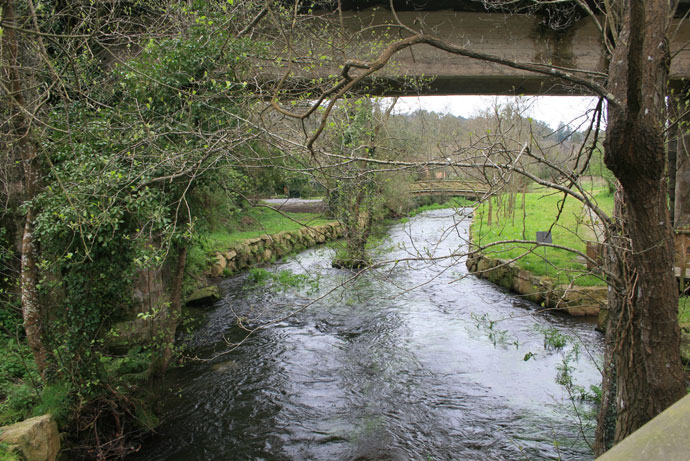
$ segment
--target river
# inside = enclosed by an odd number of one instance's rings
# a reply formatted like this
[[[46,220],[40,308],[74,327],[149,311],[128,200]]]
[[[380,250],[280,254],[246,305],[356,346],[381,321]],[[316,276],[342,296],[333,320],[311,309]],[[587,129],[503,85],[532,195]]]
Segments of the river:
[[[564,387],[555,381],[566,361],[574,382],[586,389],[601,380],[593,359],[602,353],[602,338],[591,323],[561,315],[536,313],[538,306],[474,276],[467,275],[463,257],[405,263],[409,255],[444,256],[465,247],[470,221],[452,210],[430,211],[390,228],[375,257],[379,260],[400,260],[345,283],[353,273],[329,267],[333,250],[326,247],[310,249],[267,268],[271,272],[286,271],[318,278],[318,286],[290,287],[251,283],[246,273],[222,281],[225,298],[206,311],[194,332],[180,338],[191,354],[202,359],[171,371],[165,383],[167,395],[161,428],[132,459],[161,460],[434,460],[593,459],[581,432],[592,438],[594,405],[579,400],[571,401]],[[253,328],[301,307],[302,311],[254,333],[235,349],[227,344],[245,339],[247,333],[236,325],[237,315]],[[544,337],[568,336],[565,347],[551,348]]]

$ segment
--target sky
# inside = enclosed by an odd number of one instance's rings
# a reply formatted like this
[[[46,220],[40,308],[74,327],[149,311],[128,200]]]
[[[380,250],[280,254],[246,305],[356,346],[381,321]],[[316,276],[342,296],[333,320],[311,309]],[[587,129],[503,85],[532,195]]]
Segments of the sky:
[[[586,128],[586,119],[582,117],[588,110],[592,111],[596,106],[598,98],[574,96],[537,96],[533,97],[523,97],[524,103],[530,105],[526,115],[546,123],[555,130],[561,122],[575,128],[582,124],[581,130]],[[511,96],[424,96],[422,97],[407,97],[401,98],[396,105],[396,112],[413,112],[419,109],[440,113],[450,113],[457,116],[470,117],[477,114],[483,110],[491,107],[495,100],[502,104],[515,98]]]

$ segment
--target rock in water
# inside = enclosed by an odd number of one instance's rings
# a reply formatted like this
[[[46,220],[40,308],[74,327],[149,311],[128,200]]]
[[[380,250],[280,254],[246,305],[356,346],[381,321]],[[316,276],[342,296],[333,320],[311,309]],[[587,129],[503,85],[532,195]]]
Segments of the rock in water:
[[[211,304],[221,299],[220,289],[217,285],[213,285],[195,291],[191,294],[187,300],[186,304],[189,306],[198,306],[202,305]]]

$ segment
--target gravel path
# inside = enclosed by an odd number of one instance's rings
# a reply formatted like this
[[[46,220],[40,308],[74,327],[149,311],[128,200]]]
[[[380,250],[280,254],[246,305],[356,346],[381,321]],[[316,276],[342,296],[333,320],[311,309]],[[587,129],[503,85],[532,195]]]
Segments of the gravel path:
[[[261,200],[261,203],[266,204],[278,210],[285,212],[302,212],[319,213],[325,211],[326,205],[322,199],[311,199],[289,198],[287,199],[265,199]]]

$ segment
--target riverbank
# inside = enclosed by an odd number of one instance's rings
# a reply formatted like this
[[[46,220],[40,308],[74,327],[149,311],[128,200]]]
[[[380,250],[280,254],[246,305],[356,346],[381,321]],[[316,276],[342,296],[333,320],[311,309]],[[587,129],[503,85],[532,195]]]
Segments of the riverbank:
[[[469,255],[465,264],[470,272],[516,293],[546,309],[561,311],[576,317],[584,316],[597,317],[598,329],[603,330],[607,308],[607,286],[604,280],[587,268],[585,261],[575,253],[548,247],[548,252],[536,251],[535,244],[496,243],[502,240],[524,240],[534,237],[537,231],[551,230],[553,242],[583,253],[587,251],[586,240],[596,238],[596,225],[578,202],[569,199],[561,206],[559,196],[539,194],[534,192],[526,194],[524,201],[514,206],[513,212],[518,214],[517,225],[515,218],[508,213],[502,213],[500,201],[494,200],[491,208],[485,203],[476,210],[471,229],[470,238],[475,246],[484,245],[487,249]],[[679,301],[679,322],[681,329],[681,357],[685,364],[690,364],[690,298],[681,297]],[[603,209],[610,209],[612,198],[602,193],[594,195]],[[559,223],[554,224],[555,217],[560,213]],[[490,208],[495,215],[489,218]]]
[[[514,292],[533,302],[537,303],[546,309],[563,311],[574,317],[587,316],[599,316],[601,310],[606,308],[607,303],[606,299],[607,293],[606,287],[597,286],[585,287],[572,286],[568,284],[557,284],[549,277],[536,275],[527,270],[518,268],[515,263],[510,260],[489,257],[481,253],[476,253],[468,256],[466,264],[469,272]]]
[[[471,228],[472,245],[480,250],[467,257],[467,267],[470,272],[515,292],[547,309],[562,311],[572,316],[598,316],[607,307],[607,290],[605,282],[595,273],[589,270],[584,259],[575,252],[586,253],[587,240],[596,240],[598,227],[579,201],[540,191],[510,196],[495,197],[477,208]],[[532,243],[517,243],[533,239],[540,232],[550,231],[552,243],[574,250],[539,247]],[[612,197],[602,193],[594,194],[601,206],[607,209],[611,206]]]
[[[343,232],[342,224],[334,222],[324,224],[306,227],[293,231],[284,231],[239,241],[229,244],[226,248],[217,251],[209,258],[209,267],[204,275],[214,278],[233,275],[235,273],[254,266],[273,261],[279,257],[323,243],[340,238]]]

